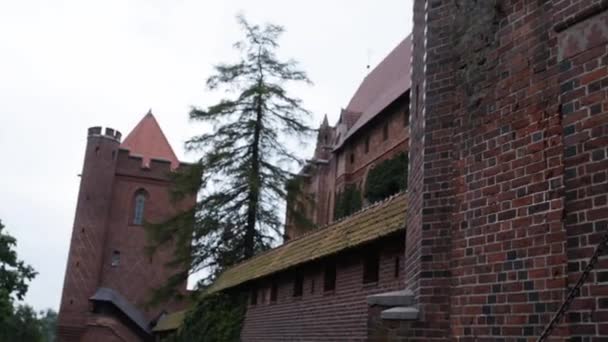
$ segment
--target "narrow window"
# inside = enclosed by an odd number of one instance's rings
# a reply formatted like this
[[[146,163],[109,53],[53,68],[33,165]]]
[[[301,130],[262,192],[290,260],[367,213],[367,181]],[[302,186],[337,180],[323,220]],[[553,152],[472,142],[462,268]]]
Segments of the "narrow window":
[[[141,191],[136,194],[134,202],[133,223],[135,225],[142,225],[143,223],[146,198],[146,193],[142,191]]]
[[[257,288],[254,287],[251,292],[251,305],[257,305],[258,299],[258,293]]]
[[[314,294],[315,290],[315,279],[313,276],[311,279],[311,292],[309,293]]]
[[[369,152],[370,138],[368,135],[365,140],[365,153],[367,154]]]
[[[294,285],[293,296],[296,297],[301,297],[303,293],[303,284],[304,278],[301,272],[297,271],[295,276]]]
[[[379,277],[379,254],[376,252],[370,252],[364,260],[363,281],[364,284],[377,282]]]
[[[277,301],[278,293],[278,286],[275,280],[272,284],[271,286],[270,299],[271,302],[275,302]]]
[[[112,254],[111,262],[111,266],[114,267],[115,267],[119,266],[120,262],[120,252],[116,250],[114,250]]]
[[[383,139],[385,142],[388,138],[389,134],[388,127],[388,123],[385,123],[383,127]]]
[[[407,107],[404,111],[403,118],[403,126],[405,127],[409,125],[409,110]]]
[[[355,157],[354,153],[351,153],[350,156],[350,162],[352,165],[355,161]]]
[[[397,278],[399,277],[400,271],[400,256],[396,256],[395,258],[395,262],[394,277]]]
[[[324,271],[324,291],[334,291],[336,286],[336,264],[332,262],[326,265]]]

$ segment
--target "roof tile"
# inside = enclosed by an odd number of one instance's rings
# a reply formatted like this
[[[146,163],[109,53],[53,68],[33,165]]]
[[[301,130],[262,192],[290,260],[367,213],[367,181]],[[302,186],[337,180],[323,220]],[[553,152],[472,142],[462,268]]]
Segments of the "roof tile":
[[[407,197],[405,193],[401,193],[369,207],[351,216],[322,228],[311,232],[278,247],[261,254],[224,271],[211,286],[207,292],[212,293],[234,287],[249,281],[273,274],[304,263],[319,259],[382,237],[405,228],[405,215],[407,204]]]

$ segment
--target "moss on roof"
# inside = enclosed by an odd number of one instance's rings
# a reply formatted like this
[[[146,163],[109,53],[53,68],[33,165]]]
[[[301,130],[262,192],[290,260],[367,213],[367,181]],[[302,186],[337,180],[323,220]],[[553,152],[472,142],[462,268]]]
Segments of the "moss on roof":
[[[188,310],[182,310],[162,316],[156,325],[152,330],[155,332],[162,332],[166,331],[177,330],[182,324],[184,320]]]
[[[405,228],[407,198],[405,193],[402,193],[372,205],[346,218],[292,240],[285,244],[261,254],[224,271],[206,292],[211,293],[234,287],[249,281],[273,274],[304,263],[313,261],[374,240]]]

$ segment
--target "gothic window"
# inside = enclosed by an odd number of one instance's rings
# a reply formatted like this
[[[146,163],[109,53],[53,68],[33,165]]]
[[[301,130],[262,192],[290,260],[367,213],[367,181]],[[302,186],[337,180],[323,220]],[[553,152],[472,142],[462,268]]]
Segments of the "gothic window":
[[[133,218],[132,223],[135,225],[142,225],[144,221],[145,206],[147,198],[147,193],[143,190],[139,190],[135,195],[134,199],[133,212]]]

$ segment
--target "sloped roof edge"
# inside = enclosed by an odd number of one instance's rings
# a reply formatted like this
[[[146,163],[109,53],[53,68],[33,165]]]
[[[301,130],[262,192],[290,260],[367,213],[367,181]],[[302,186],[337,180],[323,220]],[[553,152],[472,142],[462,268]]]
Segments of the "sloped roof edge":
[[[407,193],[400,193],[376,203],[346,218],[319,229],[314,230],[282,245],[254,257],[224,271],[216,280],[206,292],[213,293],[237,286],[249,281],[257,279],[309,262],[373,241],[405,228],[405,213],[407,206]]]
[[[337,143],[333,150],[339,150],[349,138],[379,114],[388,106],[409,90],[411,85],[411,67],[412,35],[410,34],[395,47],[364,79],[350,101],[346,110],[352,112],[358,112],[362,113],[355,123],[348,128],[347,132]]]
[[[142,312],[134,306],[125,298],[113,289],[100,287],[90,299],[92,301],[108,302],[112,304],[120,310],[139,327],[147,334],[151,334],[148,322]]]

